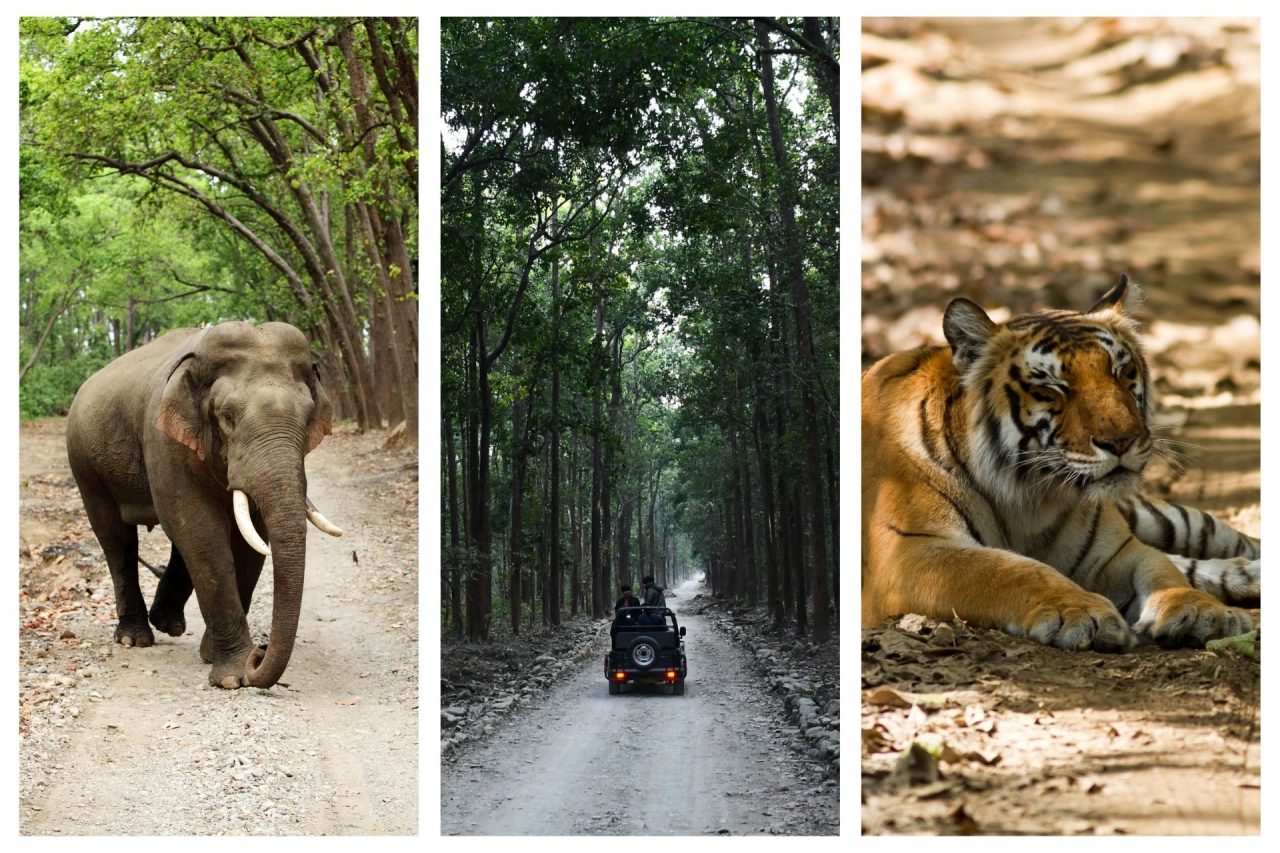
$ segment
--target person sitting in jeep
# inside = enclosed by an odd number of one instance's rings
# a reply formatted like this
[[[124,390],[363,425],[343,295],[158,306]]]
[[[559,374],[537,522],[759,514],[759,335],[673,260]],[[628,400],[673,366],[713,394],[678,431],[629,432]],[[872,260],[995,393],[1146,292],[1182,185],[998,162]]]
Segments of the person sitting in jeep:
[[[641,606],[641,602],[632,592],[631,585],[627,584],[621,587],[621,595],[615,603],[614,610],[614,619],[610,629],[611,638],[615,637],[620,624],[635,624],[636,612],[628,610],[620,613],[621,609]]]
[[[666,608],[665,598],[662,592],[662,588],[655,583],[653,576],[647,575],[642,578],[643,593],[641,602],[642,606]],[[663,624],[663,619],[660,613],[651,611],[642,614],[643,624]]]
[[[633,594],[631,585],[627,584],[621,586],[621,596],[615,603],[614,609],[615,613],[618,609],[626,607],[636,607],[641,606],[641,601]]]

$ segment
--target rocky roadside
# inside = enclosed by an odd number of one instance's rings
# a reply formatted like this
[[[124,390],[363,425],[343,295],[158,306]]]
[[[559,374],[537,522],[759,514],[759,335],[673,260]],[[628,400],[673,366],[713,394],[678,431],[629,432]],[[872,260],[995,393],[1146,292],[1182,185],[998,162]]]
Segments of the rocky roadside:
[[[698,594],[694,598],[698,612],[736,643],[748,649],[754,657],[756,667],[766,678],[771,691],[781,696],[784,715],[791,725],[783,731],[791,736],[796,750],[827,763],[826,777],[838,779],[840,768],[840,737],[839,657],[838,640],[834,639],[821,646],[799,639],[791,640],[770,630],[767,614],[753,608],[730,607],[726,602]]]
[[[481,739],[492,733],[499,720],[532,697],[539,694],[590,655],[604,653],[599,641],[606,635],[609,621],[576,616],[555,630],[539,626],[519,636],[503,635],[488,644],[469,644],[448,640],[444,641],[441,684],[441,755],[444,759],[464,743]]]

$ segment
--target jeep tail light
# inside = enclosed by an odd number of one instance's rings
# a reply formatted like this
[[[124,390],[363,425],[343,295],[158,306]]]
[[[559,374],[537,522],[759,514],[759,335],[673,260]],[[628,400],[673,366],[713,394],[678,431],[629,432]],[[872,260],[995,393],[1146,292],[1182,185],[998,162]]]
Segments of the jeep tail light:
[[[615,680],[621,680],[625,679],[625,673],[621,671],[615,673]]]
[[[677,676],[677,672],[669,669],[666,673],[666,678],[669,680],[675,680]]]

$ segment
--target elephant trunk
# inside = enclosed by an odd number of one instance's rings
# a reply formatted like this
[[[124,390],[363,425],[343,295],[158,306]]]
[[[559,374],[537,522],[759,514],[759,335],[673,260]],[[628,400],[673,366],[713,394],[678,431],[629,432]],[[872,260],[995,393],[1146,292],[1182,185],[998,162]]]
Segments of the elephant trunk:
[[[306,484],[300,455],[296,462],[271,469],[260,487],[251,493],[262,515],[270,542],[273,569],[274,599],[270,637],[265,653],[255,649],[247,664],[246,680],[251,687],[267,688],[276,683],[283,674],[290,658],[298,627],[304,581],[307,526],[306,505]]]

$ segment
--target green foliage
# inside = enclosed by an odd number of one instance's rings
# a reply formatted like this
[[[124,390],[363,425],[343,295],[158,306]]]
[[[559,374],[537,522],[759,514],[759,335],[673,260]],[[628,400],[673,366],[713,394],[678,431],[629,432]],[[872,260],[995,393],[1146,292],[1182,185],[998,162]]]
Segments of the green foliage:
[[[24,361],[24,384],[40,365],[92,350],[91,328],[116,354],[166,328],[235,318],[287,320],[310,330],[341,323],[354,343],[383,330],[390,319],[371,316],[369,301],[386,298],[408,314],[414,300],[403,257],[416,258],[416,84],[417,24],[393,18],[187,18],[24,18],[20,20],[20,178],[23,340],[36,362]]]
[[[66,414],[72,400],[83,381],[107,363],[111,359],[100,355],[84,354],[71,359],[36,365],[29,373],[19,388],[19,412],[22,420]]]

